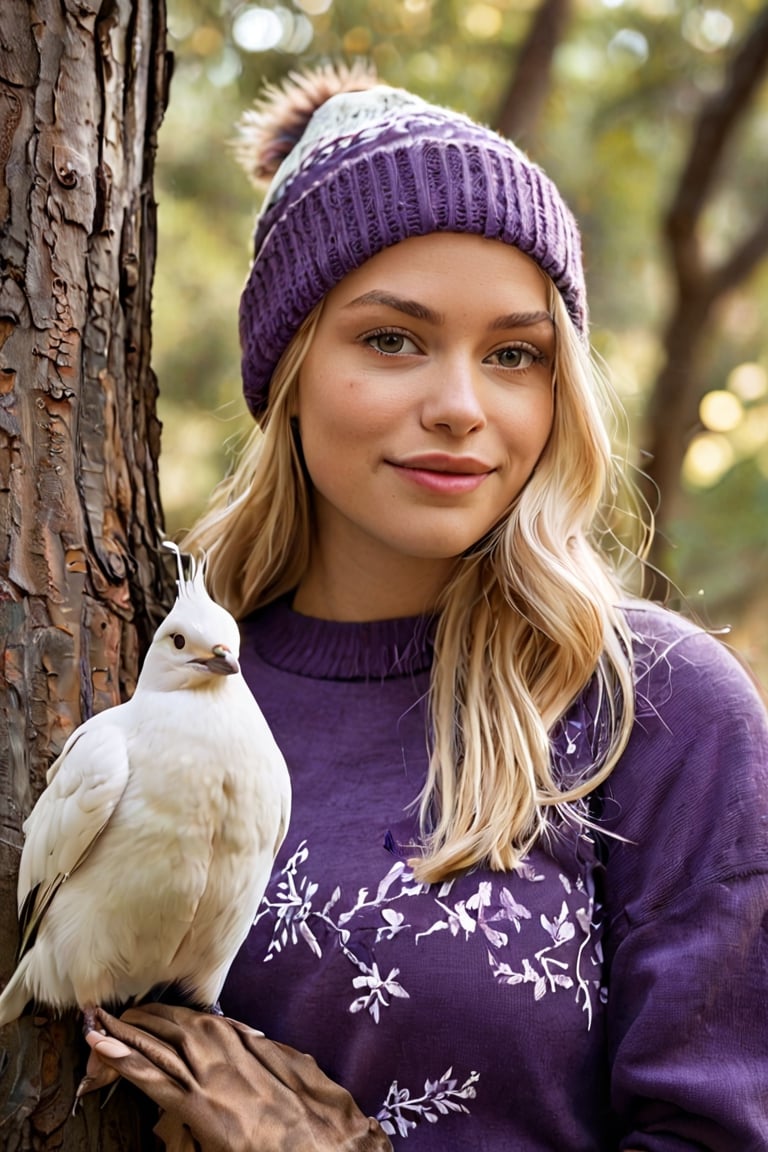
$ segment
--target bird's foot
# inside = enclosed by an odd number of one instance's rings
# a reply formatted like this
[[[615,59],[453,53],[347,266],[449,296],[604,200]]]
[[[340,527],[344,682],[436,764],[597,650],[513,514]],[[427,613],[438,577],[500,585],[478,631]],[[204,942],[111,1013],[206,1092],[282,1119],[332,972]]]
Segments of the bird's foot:
[[[82,1027],[83,1035],[87,1037],[88,1033],[92,1031],[98,1031],[105,1035],[104,1029],[97,1024],[97,1006],[93,1004],[87,1004],[83,1007],[82,1014]]]
[[[74,1115],[83,1096],[90,1093],[115,1084],[120,1078],[118,1073],[103,1062],[95,1051],[91,1051],[89,1056],[85,1075],[81,1080],[76,1091],[72,1109]],[[88,1039],[89,1034],[96,1033],[101,1037],[106,1035],[104,1028],[99,1024],[97,1016],[97,1005],[87,1004],[83,1008],[83,1021],[82,1025],[83,1035]]]
[[[86,1072],[79,1084],[76,1091],[72,1109],[72,1115],[76,1112],[83,1097],[88,1094],[110,1086],[113,1091],[120,1078],[118,1073],[104,1064],[95,1053],[91,1053]],[[110,1091],[107,1100],[112,1095]]]

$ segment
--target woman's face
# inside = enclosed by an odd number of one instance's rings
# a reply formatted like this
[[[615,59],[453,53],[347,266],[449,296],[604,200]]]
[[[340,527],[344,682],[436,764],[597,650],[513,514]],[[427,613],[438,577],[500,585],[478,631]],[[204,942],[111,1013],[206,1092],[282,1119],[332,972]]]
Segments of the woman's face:
[[[455,558],[486,534],[520,493],[546,444],[552,424],[555,335],[548,308],[546,280],[530,258],[506,244],[469,235],[441,233],[407,240],[379,253],[337,285],[327,297],[312,344],[300,371],[297,411],[303,454],[314,491],[316,534],[310,569],[354,573],[357,580],[418,573],[439,587]]]

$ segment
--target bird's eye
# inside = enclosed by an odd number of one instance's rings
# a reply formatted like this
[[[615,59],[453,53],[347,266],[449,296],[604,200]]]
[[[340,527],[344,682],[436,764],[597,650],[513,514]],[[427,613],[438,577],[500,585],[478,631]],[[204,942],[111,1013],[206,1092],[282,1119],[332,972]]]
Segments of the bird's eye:
[[[185,647],[186,641],[184,636],[180,634],[173,634],[172,638],[175,648],[179,650],[183,649]]]

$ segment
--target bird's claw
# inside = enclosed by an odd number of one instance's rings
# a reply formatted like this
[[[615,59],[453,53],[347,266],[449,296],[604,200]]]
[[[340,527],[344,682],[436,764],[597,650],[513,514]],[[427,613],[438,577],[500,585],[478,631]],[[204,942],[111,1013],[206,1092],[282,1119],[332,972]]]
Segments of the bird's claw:
[[[81,1080],[77,1088],[73,1102],[71,1111],[71,1115],[75,1115],[81,1103],[82,1097],[94,1089],[92,1082],[92,1077],[85,1075]]]
[[[92,1050],[89,1055],[86,1071],[77,1088],[72,1110],[74,1115],[80,1102],[84,1096],[100,1089],[115,1085],[120,1078],[119,1073],[99,1059],[98,1054]],[[96,1009],[88,1007],[83,1012],[83,1033],[87,1036],[91,1033],[95,1032],[102,1036],[106,1035],[104,1028],[97,1024]],[[111,1091],[105,1101],[111,1096]]]
[[[109,1086],[110,1090],[102,1103],[102,1107],[110,1100],[120,1078],[119,1074],[112,1069],[105,1067],[94,1075],[86,1074],[81,1080],[77,1088],[72,1107],[71,1114],[75,1115],[83,1097],[88,1094]]]

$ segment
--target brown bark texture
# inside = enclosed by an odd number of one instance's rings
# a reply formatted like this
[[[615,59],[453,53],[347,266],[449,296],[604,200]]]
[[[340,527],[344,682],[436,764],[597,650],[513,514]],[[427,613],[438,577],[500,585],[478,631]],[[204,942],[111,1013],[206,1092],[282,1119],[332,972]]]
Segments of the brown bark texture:
[[[166,103],[170,68],[165,49],[165,0],[0,0],[0,637],[2,641],[0,672],[0,977],[5,982],[13,967],[16,938],[16,878],[24,820],[43,786],[47,769],[74,728],[91,715],[131,696],[142,651],[168,605],[167,563],[158,549],[163,530],[157,478],[160,427],[155,414],[156,384],[150,368],[150,305],[156,234],[152,182],[157,133]],[[106,1150],[151,1148],[141,1103],[123,1083],[103,1110],[93,1098],[71,1116],[74,1091],[85,1064],[86,1051],[75,1014],[56,1020],[27,1016],[0,1034],[0,1147],[9,1152],[19,1149]]]
[[[688,154],[663,226],[672,273],[674,298],[663,340],[664,359],[650,397],[646,417],[646,499],[657,512],[657,536],[650,560],[663,572],[667,545],[665,530],[674,513],[679,492],[682,463],[690,439],[698,429],[698,406],[708,387],[703,360],[717,305],[739,284],[746,280],[768,253],[768,210],[757,218],[747,235],[717,265],[706,260],[702,219],[722,173],[724,156],[768,71],[768,7],[762,7],[733,55],[721,88],[703,102],[693,128]],[[663,578],[649,575],[648,594],[663,595]]]

